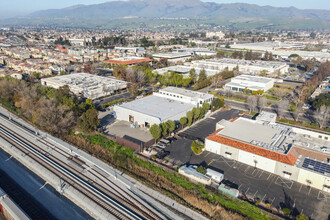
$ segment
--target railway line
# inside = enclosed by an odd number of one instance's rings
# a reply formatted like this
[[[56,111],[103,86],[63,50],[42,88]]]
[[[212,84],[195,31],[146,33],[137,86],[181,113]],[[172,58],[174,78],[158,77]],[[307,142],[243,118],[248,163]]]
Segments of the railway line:
[[[0,117],[32,136],[34,136],[39,143],[38,145],[23,137],[19,134],[1,123],[0,124],[0,137],[5,140],[13,146],[17,148],[23,153],[39,163],[39,164],[59,178],[63,180],[62,188],[72,187],[79,192],[97,204],[103,209],[107,211],[114,219],[168,219],[166,216],[140,201],[132,195],[120,187],[113,181],[108,178],[107,174],[97,167],[88,166],[86,162],[70,152],[56,146],[45,139],[41,138],[35,131],[21,124],[5,115],[0,112]]]

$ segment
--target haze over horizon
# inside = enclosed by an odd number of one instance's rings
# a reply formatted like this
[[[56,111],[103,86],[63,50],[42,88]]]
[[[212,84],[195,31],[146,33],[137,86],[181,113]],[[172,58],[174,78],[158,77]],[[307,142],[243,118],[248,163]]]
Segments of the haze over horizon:
[[[12,1],[6,1],[2,3],[0,11],[0,19],[26,15],[33,12],[41,10],[54,9],[59,9],[76,5],[81,4],[89,5],[94,4],[98,4],[108,2],[107,0],[59,0],[55,1],[33,0],[16,0]],[[330,10],[329,0],[316,0],[312,1],[308,0],[293,0],[289,1],[285,0],[269,0],[266,5],[264,0],[201,0],[204,2],[229,3],[241,3],[256,4],[262,6],[268,5],[276,7],[289,7],[293,6],[299,9],[323,9]]]

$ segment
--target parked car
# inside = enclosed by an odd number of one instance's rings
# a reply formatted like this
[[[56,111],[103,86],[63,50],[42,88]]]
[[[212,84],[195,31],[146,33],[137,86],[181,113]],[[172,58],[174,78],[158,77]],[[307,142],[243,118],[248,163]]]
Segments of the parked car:
[[[160,142],[167,145],[171,143],[171,141],[167,139],[162,138],[161,140],[160,138]]]
[[[161,159],[162,159],[171,153],[168,151],[161,151],[163,152],[159,152],[156,156],[156,158]]]
[[[165,149],[166,147],[166,145],[162,143],[158,143],[156,146],[162,149]]]

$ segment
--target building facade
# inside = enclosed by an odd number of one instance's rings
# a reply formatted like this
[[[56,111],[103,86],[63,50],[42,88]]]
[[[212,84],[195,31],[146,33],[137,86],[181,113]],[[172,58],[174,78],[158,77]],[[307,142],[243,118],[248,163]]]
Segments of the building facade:
[[[159,90],[159,92],[149,96],[116,106],[114,108],[115,113],[118,120],[128,121],[137,125],[144,127],[149,127],[154,124],[159,124],[165,122],[169,120],[178,121],[182,117],[186,116],[187,112],[191,110],[195,107],[201,107],[203,103],[210,103],[213,99],[213,95],[208,94],[204,93],[181,89],[174,87],[168,87],[163,89]]]
[[[282,177],[288,179],[325,191],[330,191],[330,152],[326,152],[322,149],[329,149],[330,145],[329,141],[330,135],[283,125],[275,123],[263,121],[259,121],[243,118],[238,118],[230,121],[222,120],[217,125],[217,131],[205,139],[205,150],[218,154],[222,156],[254,167]]]
[[[260,90],[265,92],[272,88],[274,86],[275,80],[271,78],[262,77],[258,76],[242,75],[241,75],[231,79],[231,82],[227,83],[224,87],[226,90],[230,90],[239,92],[243,92],[246,88],[247,89],[251,91],[256,91]]]

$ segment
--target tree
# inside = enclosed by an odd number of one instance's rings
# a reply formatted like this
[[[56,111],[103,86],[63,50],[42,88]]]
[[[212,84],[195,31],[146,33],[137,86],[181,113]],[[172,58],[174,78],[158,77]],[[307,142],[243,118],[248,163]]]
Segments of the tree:
[[[279,117],[283,117],[287,111],[290,104],[290,102],[286,99],[282,99],[279,103],[278,109],[277,112]]]
[[[139,85],[136,83],[129,85],[128,89],[129,93],[133,96],[137,96],[139,92]]]
[[[176,126],[174,121],[170,120],[169,120],[166,122],[169,132],[173,132],[174,131]]]
[[[201,113],[201,109],[199,108],[193,108],[196,110],[192,112],[194,112],[194,117],[193,115],[194,119],[194,120],[198,120],[200,117]]]
[[[318,109],[323,105],[325,105],[329,107],[330,105],[330,94],[328,93],[323,93],[321,94],[315,98],[315,99],[312,103],[312,105],[314,109]]]
[[[181,125],[181,128],[183,128],[183,126],[187,124],[188,120],[187,117],[182,117],[182,119],[181,117],[179,121]]]
[[[100,120],[98,118],[98,111],[95,109],[90,109],[83,113],[81,117],[80,119],[79,117],[78,124],[78,125],[81,130],[86,132],[90,132],[96,130],[99,124],[100,124]]]
[[[210,104],[206,102],[205,101],[202,105],[202,107],[205,111],[206,113],[210,108]]]
[[[258,101],[257,97],[255,96],[250,96],[247,98],[247,102],[250,110],[251,113],[251,111],[254,112],[256,107],[257,107]]]
[[[89,62],[85,64],[84,67],[84,72],[87,73],[94,74],[96,73],[96,69],[95,65],[91,62]]]
[[[193,112],[192,111],[188,111],[186,115],[186,116],[188,120],[187,124],[188,124],[189,127],[192,123],[193,119]]]
[[[296,220],[309,220],[309,217],[303,214],[299,214],[296,218]]]
[[[160,125],[162,133],[161,132],[162,136],[166,136],[168,133],[169,127],[168,129],[168,124],[164,123],[161,123]]]
[[[207,172],[206,168],[203,166],[201,165],[197,167],[196,171],[205,175]]]
[[[205,146],[203,143],[197,140],[194,140],[191,145],[191,147],[192,151],[196,154],[198,154],[202,153],[203,150]]]
[[[317,113],[315,119],[316,117],[316,120],[319,124],[321,129],[322,127],[323,129],[324,124],[327,120],[329,115],[329,111],[330,107],[326,105],[323,105],[319,107],[316,112]]]
[[[205,81],[206,79],[207,81],[207,77],[205,69],[202,69],[199,74],[198,79],[198,83],[201,83]]]
[[[214,98],[212,101],[211,106],[211,110],[214,111],[218,110],[219,109],[224,106],[224,100],[218,98]]]
[[[159,125],[155,124],[154,124],[150,127],[149,131],[152,136],[155,140],[156,141],[161,137],[162,131],[161,127]]]
[[[298,121],[299,120],[299,116],[303,109],[302,106],[303,108],[303,102],[302,102],[299,100],[298,99],[294,105],[294,109],[291,109],[294,111],[292,111],[294,118],[295,121]]]
[[[266,105],[267,103],[267,99],[263,97],[260,97],[258,100],[259,113],[260,112],[261,112]]]
[[[291,212],[290,209],[286,208],[283,208],[283,213],[286,215],[290,215]]]
[[[281,99],[287,94],[290,92],[286,89],[280,88],[273,87],[275,88],[272,88],[271,92],[276,98]]]
[[[191,68],[193,69],[190,69],[189,74],[189,76],[192,80],[194,84],[196,81],[197,76],[195,68]]]
[[[252,60],[253,58],[253,54],[252,50],[248,50],[250,51],[247,51],[244,58],[246,59],[244,60]]]

